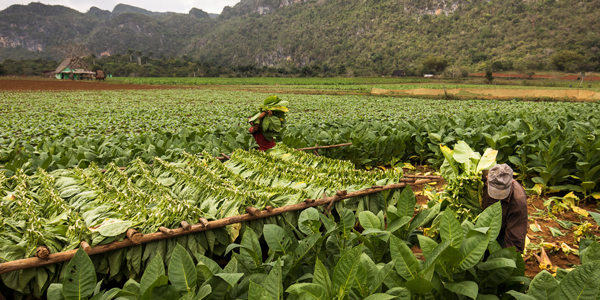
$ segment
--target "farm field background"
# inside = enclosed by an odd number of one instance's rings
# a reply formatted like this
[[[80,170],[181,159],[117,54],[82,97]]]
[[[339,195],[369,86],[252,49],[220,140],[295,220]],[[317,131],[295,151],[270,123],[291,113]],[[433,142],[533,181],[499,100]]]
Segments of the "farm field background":
[[[247,89],[260,91],[265,89],[287,91],[325,91],[370,92],[372,88],[395,90],[420,89],[446,89],[462,88],[485,89],[546,89],[551,90],[579,88],[579,81],[554,79],[539,80],[497,79],[494,84],[488,84],[482,79],[469,78],[457,79],[447,79],[444,84],[444,80],[423,78],[391,78],[387,77],[377,78],[266,78],[262,77],[246,78],[137,78],[116,77],[111,79],[107,82],[118,83],[152,85],[169,85],[200,86],[204,88],[219,89]],[[582,85],[581,90],[600,91],[600,83],[595,81],[585,81]]]
[[[460,140],[481,154],[489,147],[498,150],[497,162],[510,164],[530,194],[529,207],[530,220],[529,245],[525,254],[525,274],[532,276],[541,271],[540,262],[533,257],[545,248],[553,266],[567,269],[579,264],[577,239],[596,239],[597,224],[593,216],[582,211],[596,211],[595,199],[599,198],[600,133],[598,121],[600,102],[542,102],[479,100],[451,101],[359,95],[317,95],[301,92],[279,95],[290,103],[286,129],[277,142],[293,148],[349,143],[353,146],[318,151],[321,156],[350,161],[358,169],[381,170],[362,178],[370,178],[367,185],[384,184],[376,180],[392,179],[393,167],[410,172],[413,165],[422,172],[439,170],[444,160],[440,145],[452,147]],[[180,182],[199,184],[198,177],[230,172],[219,167],[215,160],[207,171],[198,156],[235,155],[228,168],[237,168],[235,164],[259,159],[244,151],[256,147],[246,120],[270,93],[224,89],[217,79],[203,89],[165,85],[165,89],[139,85],[140,90],[56,91],[1,91],[0,164],[7,176],[18,175],[3,183],[5,192],[22,185],[20,197],[26,197],[32,183],[42,185],[37,193],[57,196],[52,203],[64,201],[67,206],[78,205],[77,201],[92,201],[93,205],[84,209],[96,212],[93,222],[98,225],[111,209],[101,204],[119,205],[106,201],[116,194],[143,193],[149,202],[165,206],[160,199],[181,192],[179,184],[170,181],[167,171]],[[263,195],[275,192],[264,183],[259,197],[243,193],[251,182],[239,177],[231,199],[262,208],[268,204],[277,206],[297,202],[306,197],[317,198],[323,186],[315,185],[309,195],[301,189],[293,190],[297,198],[267,199]],[[318,93],[330,87],[347,90],[390,86],[387,79],[367,80],[332,79],[321,82],[311,78],[302,85],[292,79],[285,87],[313,89]],[[139,227],[144,233],[155,232],[160,224],[174,229],[182,219],[193,222],[199,215],[215,219],[216,209],[207,212],[208,205],[192,207],[187,215],[174,208],[169,218]],[[425,209],[444,188],[442,184],[413,187],[417,209]],[[229,238],[235,241],[236,232],[229,228],[214,236],[211,250],[223,255]],[[57,244],[57,250],[74,249],[86,228],[77,235],[71,234]],[[121,207],[122,221],[134,226],[136,213],[131,202],[128,207]],[[322,177],[322,185],[334,190],[350,186]],[[250,86],[264,86],[269,89],[281,89],[267,79],[257,79]],[[113,278],[141,270],[128,266],[109,275]],[[111,256],[106,256],[107,262],[95,261],[97,271],[107,267]],[[98,244],[124,237],[95,237]],[[33,242],[19,258],[29,257],[35,246]],[[235,214],[243,213],[243,207],[229,204]],[[350,207],[357,217],[364,208]],[[105,179],[100,173],[100,168],[109,168]],[[165,254],[176,247],[169,244],[163,249]],[[144,254],[144,262],[148,263],[153,256]],[[368,209],[376,216],[381,208]],[[128,265],[131,259],[118,256]],[[128,180],[138,185],[134,187],[126,184]],[[387,201],[397,196],[385,195]],[[195,165],[185,168],[183,162]],[[235,170],[239,176],[244,170]]]

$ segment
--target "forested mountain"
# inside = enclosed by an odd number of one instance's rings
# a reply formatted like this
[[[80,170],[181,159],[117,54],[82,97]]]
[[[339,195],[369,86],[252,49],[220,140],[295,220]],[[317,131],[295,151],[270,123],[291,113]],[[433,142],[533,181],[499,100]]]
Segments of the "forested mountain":
[[[366,75],[385,74],[396,68],[411,70],[420,69],[422,60],[429,55],[444,56],[451,66],[464,66],[475,72],[492,67],[496,70],[510,70],[524,67],[531,70],[552,69],[549,59],[557,51],[570,50],[584,56],[590,69],[600,69],[600,0],[566,1],[560,0],[287,0],[243,0],[233,7],[226,7],[218,18],[211,18],[203,11],[193,8],[189,14],[158,13],[120,4],[111,12],[93,8],[84,14],[66,7],[32,3],[28,5],[14,5],[0,12],[0,59],[41,58],[59,59],[74,51],[93,53],[100,55],[126,54],[129,49],[154,57],[186,56],[201,61],[209,61],[218,65],[285,67],[346,68],[350,75]]]

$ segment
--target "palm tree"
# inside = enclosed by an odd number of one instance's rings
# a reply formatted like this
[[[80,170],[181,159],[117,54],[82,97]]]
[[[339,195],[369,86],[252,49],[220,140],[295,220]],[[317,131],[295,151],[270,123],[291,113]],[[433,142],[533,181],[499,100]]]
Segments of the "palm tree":
[[[127,52],[130,58],[130,63],[132,60],[132,56],[134,52],[134,50],[132,49],[128,49]]]
[[[142,51],[138,50],[135,53],[138,59],[138,64],[141,65],[141,61]]]

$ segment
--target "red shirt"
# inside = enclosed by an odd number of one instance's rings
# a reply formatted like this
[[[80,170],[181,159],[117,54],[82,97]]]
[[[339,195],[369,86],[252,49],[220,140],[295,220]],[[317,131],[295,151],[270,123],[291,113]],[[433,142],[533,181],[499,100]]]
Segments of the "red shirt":
[[[252,134],[256,141],[259,146],[258,150],[261,151],[265,151],[272,148],[276,146],[274,139],[272,141],[268,141],[260,131],[257,132]],[[251,131],[252,127],[248,130]]]

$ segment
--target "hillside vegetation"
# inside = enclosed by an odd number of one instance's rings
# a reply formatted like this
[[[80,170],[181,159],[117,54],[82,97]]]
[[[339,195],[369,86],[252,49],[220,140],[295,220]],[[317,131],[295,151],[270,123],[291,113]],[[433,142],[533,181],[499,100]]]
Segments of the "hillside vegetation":
[[[206,18],[206,14],[147,14],[129,12],[121,7],[119,11],[125,13],[100,14],[97,9],[84,14],[67,8],[33,3],[26,6],[13,5],[0,13],[0,48],[0,58],[61,58],[59,49],[66,44],[81,45],[97,55],[104,53],[123,54],[132,49],[154,57],[187,56],[195,60],[209,61],[216,65],[292,68],[310,67],[341,70],[342,75],[362,76],[388,74],[395,69],[404,69],[416,74],[432,70],[423,66],[422,61],[430,55],[445,57],[450,68],[461,66],[473,71],[492,69],[496,71],[561,69],[561,64],[554,63],[549,59],[560,51],[568,50],[573,55],[579,54],[577,67],[563,69],[567,71],[583,71],[600,70],[600,0],[573,2],[549,0],[513,1],[457,0],[446,1],[436,0],[317,0],[300,1],[282,0],[243,0],[234,7],[227,7],[217,19]],[[18,37],[23,48],[36,51],[17,51],[7,45],[7,41],[14,41]]]

